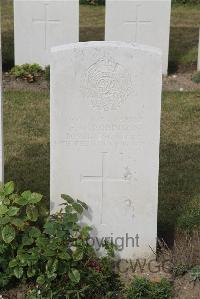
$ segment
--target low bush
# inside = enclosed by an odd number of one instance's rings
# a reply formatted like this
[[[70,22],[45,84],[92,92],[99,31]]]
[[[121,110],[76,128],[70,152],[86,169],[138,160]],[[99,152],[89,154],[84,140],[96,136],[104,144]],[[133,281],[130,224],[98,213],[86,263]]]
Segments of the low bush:
[[[40,78],[44,71],[43,71],[42,67],[37,64],[25,64],[21,65],[17,65],[12,68],[9,73],[11,75],[15,77],[16,78],[21,78],[26,80],[30,83],[31,83],[35,81],[39,78]]]
[[[171,298],[172,292],[172,287],[171,283],[167,280],[162,278],[160,282],[152,282],[148,279],[143,277],[135,277],[127,291],[127,294],[126,299],[146,298],[147,299],[166,299]]]
[[[62,195],[64,202],[64,208],[59,212],[54,215],[49,215],[42,200],[42,195],[28,191],[18,194],[14,192],[14,184],[11,182],[1,186],[0,195],[1,204],[0,209],[0,266],[1,270],[0,279],[0,288],[6,287],[10,283],[21,282],[34,285],[27,295],[27,299],[57,298],[102,298],[115,298],[119,293],[121,289],[121,284],[118,276],[113,270],[113,260],[111,256],[114,253],[109,248],[108,253],[105,257],[99,258],[96,254],[93,248],[89,243],[91,227],[87,226],[81,226],[79,222],[82,213],[87,209],[87,205],[66,195]]]

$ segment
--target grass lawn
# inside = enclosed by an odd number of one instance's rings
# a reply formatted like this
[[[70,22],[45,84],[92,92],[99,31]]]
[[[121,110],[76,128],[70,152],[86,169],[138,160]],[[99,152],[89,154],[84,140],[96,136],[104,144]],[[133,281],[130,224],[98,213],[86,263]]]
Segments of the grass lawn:
[[[49,198],[49,116],[49,97],[48,93],[42,92],[5,92],[4,97],[4,131],[5,172],[5,181],[12,180],[16,182],[18,190],[22,190],[31,189],[44,194],[46,198]]]
[[[199,161],[200,153],[200,129],[199,124],[200,102],[200,93],[176,93],[172,92],[163,94],[162,111],[161,140],[160,163],[159,200],[159,230],[165,237],[168,231],[172,232],[177,216],[181,213],[181,209],[185,203],[200,194],[200,186],[199,181],[200,165]],[[31,190],[43,193],[48,200],[49,196],[49,95],[45,92],[5,92],[4,115],[5,149],[5,181],[13,180],[17,183],[17,190],[33,189]]]
[[[195,6],[173,6],[172,10],[171,25],[170,46],[169,67],[169,71],[175,71],[179,68],[184,69],[190,69],[196,67],[198,42],[198,28],[200,25],[200,4]],[[101,6],[94,6],[80,5],[80,41],[99,40],[104,40],[105,7]],[[2,10],[2,28],[3,50],[3,56],[4,68],[10,68],[13,64],[14,51],[13,50],[13,13],[12,4],[13,0],[1,0]]]

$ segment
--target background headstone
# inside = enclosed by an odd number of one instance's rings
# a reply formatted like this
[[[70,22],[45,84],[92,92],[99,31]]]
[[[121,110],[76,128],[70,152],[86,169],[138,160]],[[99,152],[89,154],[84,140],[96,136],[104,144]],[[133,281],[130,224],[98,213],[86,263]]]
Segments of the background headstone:
[[[106,0],[106,13],[105,36],[105,40],[110,41],[120,41],[135,42],[159,48],[162,50],[163,56],[163,74],[167,75],[168,65],[169,43],[170,24],[171,4],[171,0],[110,0]]]
[[[33,63],[37,63],[43,66],[49,65],[50,61],[50,47],[79,41],[79,1],[77,0],[14,0],[14,16],[15,38],[15,64]]]
[[[52,213],[59,209],[62,202],[59,195],[64,193],[87,203],[90,209],[84,221],[95,226],[99,241],[103,238],[113,238],[113,242],[123,247],[121,258],[149,257],[153,254],[150,248],[156,249],[159,154],[160,120],[162,75],[161,54],[159,50],[147,47],[120,42],[91,42],[73,44],[66,46],[57,47],[52,50],[51,77],[51,209]],[[137,243],[137,234],[140,238]],[[95,238],[95,245],[98,246]]]
[[[3,182],[4,176],[4,167],[3,150],[3,109],[2,88],[2,54],[1,37],[1,15],[0,18],[0,182]]]

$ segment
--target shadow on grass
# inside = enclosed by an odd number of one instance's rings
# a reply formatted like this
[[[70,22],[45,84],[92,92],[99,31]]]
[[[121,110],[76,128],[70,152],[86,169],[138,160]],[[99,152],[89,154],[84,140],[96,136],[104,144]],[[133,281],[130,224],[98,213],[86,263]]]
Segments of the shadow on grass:
[[[179,70],[188,70],[193,69],[196,67],[197,61],[197,55],[198,43],[199,35],[198,28],[180,27],[171,27],[170,38],[169,64],[169,74],[177,72]]]
[[[11,180],[15,182],[17,191],[23,192],[21,191],[29,190],[43,194],[46,200],[49,200],[50,176],[50,154],[49,143],[45,144],[34,144],[26,146],[21,152],[18,157],[12,157],[6,162],[5,167],[5,182],[9,181]]]
[[[174,231],[177,219],[181,212],[185,204],[195,197],[200,194],[200,185],[199,183],[200,167],[199,159],[200,155],[200,144],[190,144],[186,145],[174,144],[161,144],[160,155],[160,165],[159,188],[159,198],[158,221],[158,232],[159,236],[165,239],[169,244],[173,241]]]
[[[104,41],[104,27],[97,27],[99,28],[93,27],[81,27],[80,30],[80,40],[81,42],[94,41]]]
[[[2,56],[3,66],[3,70],[6,71],[10,70],[14,65],[14,39],[13,32],[6,32],[6,35],[5,32],[2,36]]]

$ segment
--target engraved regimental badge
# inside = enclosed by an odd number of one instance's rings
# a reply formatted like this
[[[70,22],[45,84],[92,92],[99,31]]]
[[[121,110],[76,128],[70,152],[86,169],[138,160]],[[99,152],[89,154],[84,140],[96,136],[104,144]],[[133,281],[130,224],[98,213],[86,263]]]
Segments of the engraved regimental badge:
[[[123,66],[112,59],[107,57],[103,57],[90,66],[84,74],[83,77],[82,91],[85,99],[89,102],[92,107],[97,110],[104,111],[116,110],[126,101],[131,92],[133,83],[131,77],[130,73]]]

